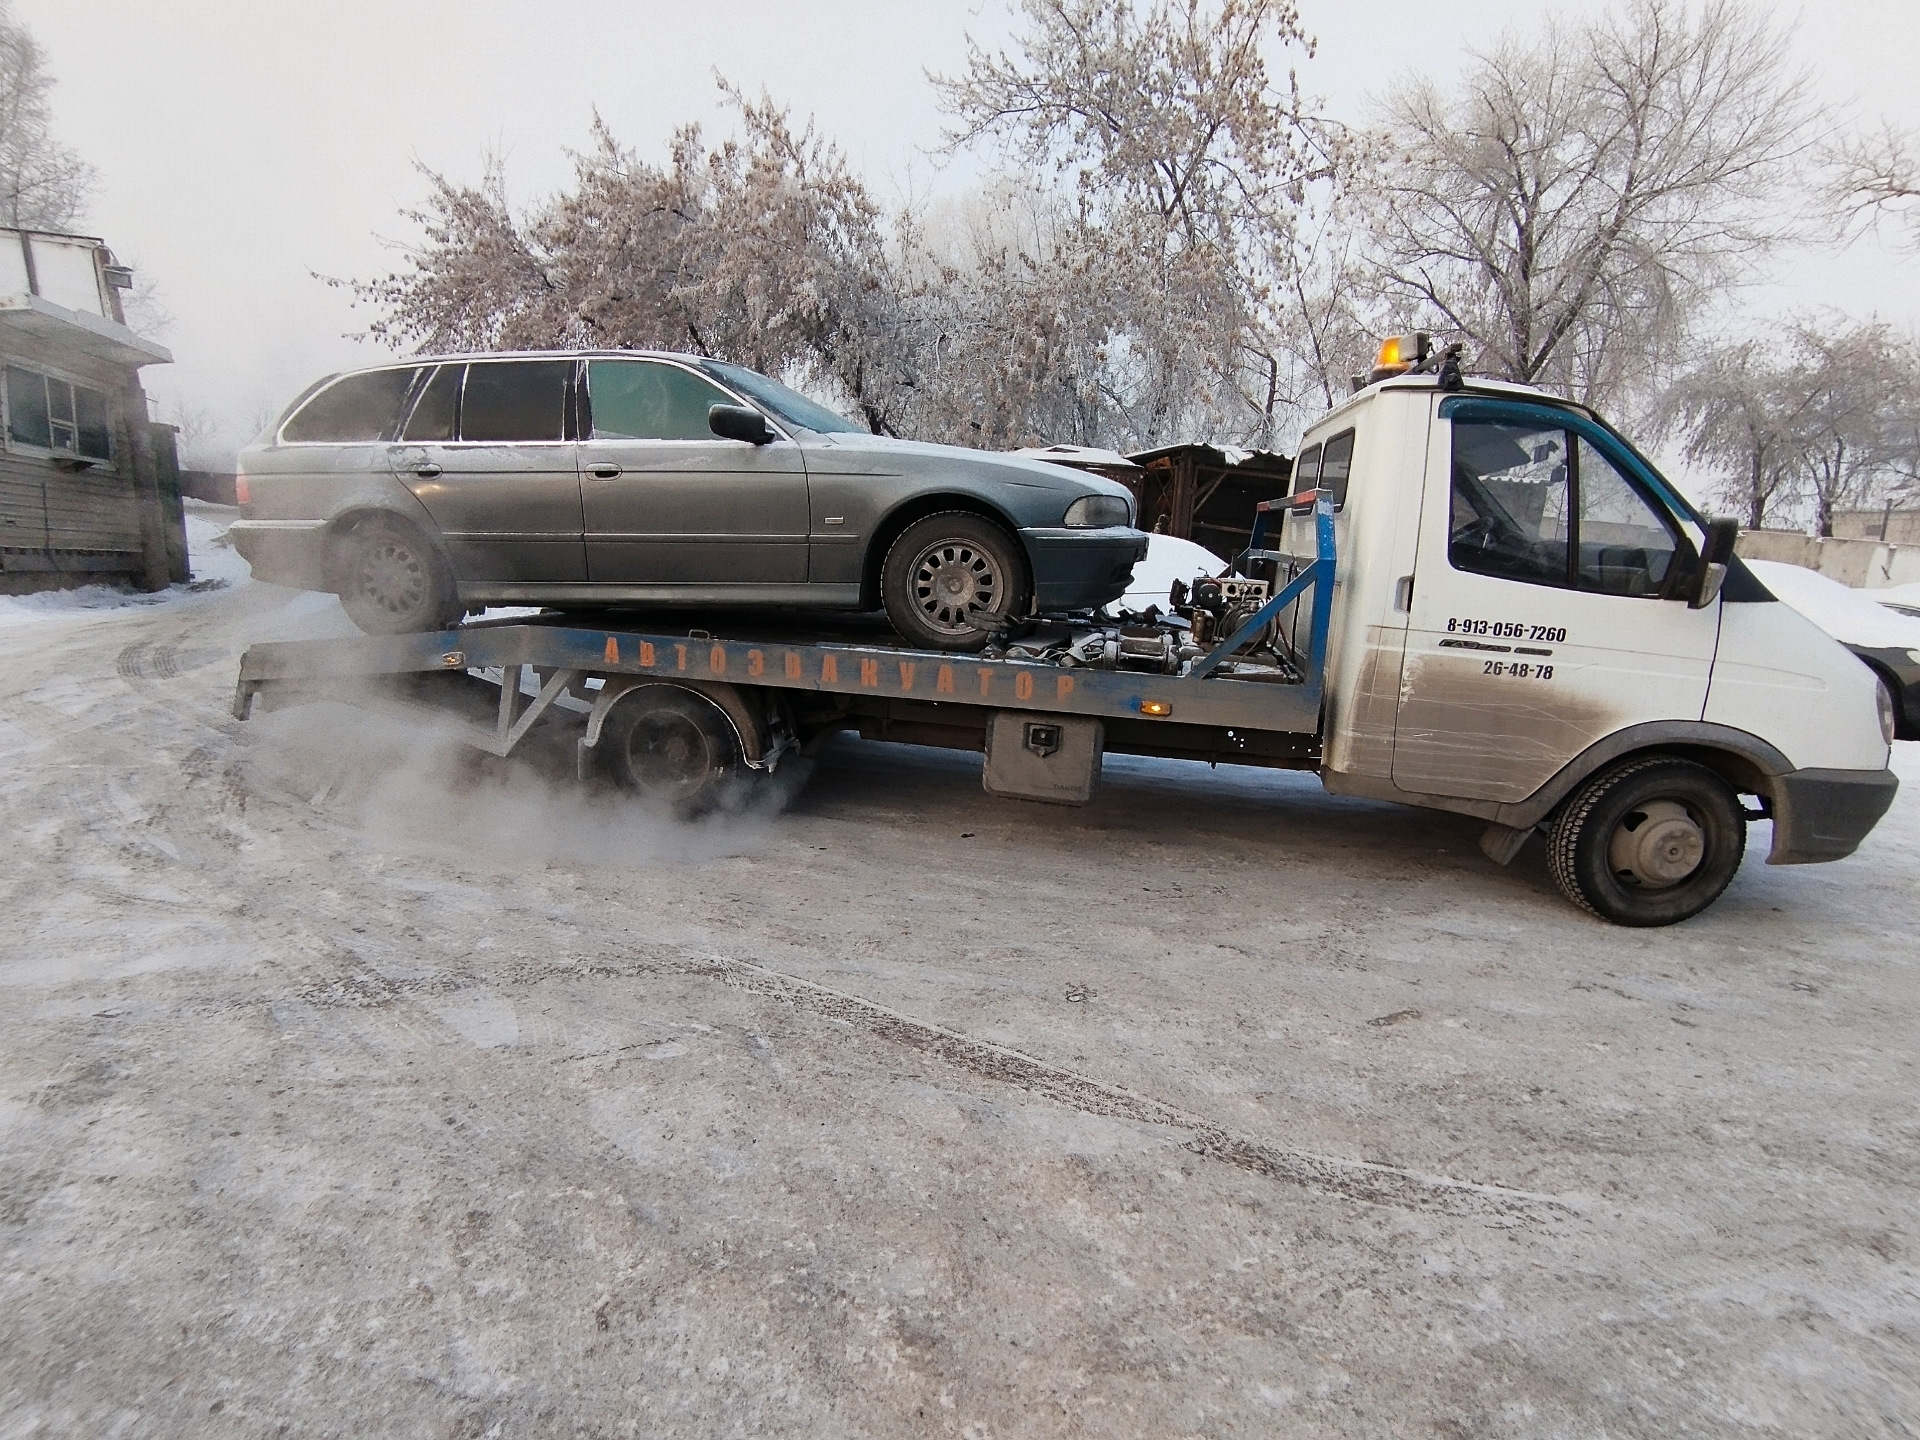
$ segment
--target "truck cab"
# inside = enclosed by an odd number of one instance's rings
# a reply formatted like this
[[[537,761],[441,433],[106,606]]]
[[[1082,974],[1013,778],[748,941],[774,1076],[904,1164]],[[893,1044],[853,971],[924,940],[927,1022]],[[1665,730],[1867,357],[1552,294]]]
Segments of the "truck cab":
[[[1710,904],[1738,868],[1747,817],[1772,818],[1771,864],[1825,861],[1849,855],[1889,806],[1898,782],[1888,768],[1892,725],[1877,678],[1840,645],[1771,594],[1732,554],[1732,524],[1703,517],[1639,452],[1590,410],[1528,387],[1462,377],[1456,367],[1391,366],[1307,431],[1296,462],[1295,490],[1331,493],[1340,563],[1327,645],[1321,777],[1330,791],[1457,811],[1490,821],[1482,848],[1503,863],[1545,822],[1556,878],[1578,904],[1623,924],[1672,923]],[[1277,548],[1295,564],[1313,554],[1313,515],[1289,513]]]

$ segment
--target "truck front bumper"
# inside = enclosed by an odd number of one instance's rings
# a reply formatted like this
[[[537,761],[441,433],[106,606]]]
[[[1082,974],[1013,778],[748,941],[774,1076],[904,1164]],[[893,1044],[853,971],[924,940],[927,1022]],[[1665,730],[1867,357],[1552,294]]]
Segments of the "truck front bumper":
[[[1148,536],[1130,527],[1087,529],[1039,527],[1020,530],[1033,567],[1035,610],[1047,613],[1097,609],[1122,596],[1130,582],[1134,566],[1148,554]]]
[[[1891,770],[1801,769],[1772,777],[1773,841],[1768,864],[1816,863],[1840,859],[1852,854],[1890,806],[1900,783]]]
[[[226,533],[237,552],[249,562],[254,578],[263,582],[308,590],[327,590],[325,574],[327,537],[325,521],[277,521],[245,519],[233,522]]]

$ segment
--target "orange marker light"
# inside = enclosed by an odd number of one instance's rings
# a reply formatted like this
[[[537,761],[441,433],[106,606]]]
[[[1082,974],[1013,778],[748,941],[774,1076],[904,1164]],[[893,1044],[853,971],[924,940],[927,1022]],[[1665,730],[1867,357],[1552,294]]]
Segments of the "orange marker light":
[[[1150,717],[1166,717],[1171,715],[1173,706],[1168,702],[1157,700],[1145,700],[1140,703],[1139,710],[1142,715]]]

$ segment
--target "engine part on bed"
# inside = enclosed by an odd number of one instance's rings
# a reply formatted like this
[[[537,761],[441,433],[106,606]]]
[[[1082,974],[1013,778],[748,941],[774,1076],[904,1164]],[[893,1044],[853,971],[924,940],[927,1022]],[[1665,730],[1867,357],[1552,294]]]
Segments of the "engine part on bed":
[[[1216,577],[1202,575],[1190,584],[1176,581],[1169,596],[1174,612],[1191,623],[1193,642],[1202,647],[1211,645],[1232,635],[1264,606],[1272,592],[1268,581],[1231,576]],[[1266,633],[1257,637],[1243,650],[1260,648],[1271,640],[1275,631],[1270,627]]]
[[[1205,652],[1191,641],[1186,623],[1169,616],[1155,621],[1135,616],[1139,623],[1099,626],[1042,625],[1004,646],[1004,658],[1076,667],[1169,674],[1179,674],[1186,664]]]

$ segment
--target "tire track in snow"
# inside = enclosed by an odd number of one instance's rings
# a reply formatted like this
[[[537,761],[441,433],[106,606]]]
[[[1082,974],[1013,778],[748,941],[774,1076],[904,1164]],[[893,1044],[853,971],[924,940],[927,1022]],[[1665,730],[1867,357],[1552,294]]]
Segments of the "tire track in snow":
[[[853,1024],[879,1038],[913,1048],[988,1079],[1008,1084],[1089,1114],[1189,1131],[1184,1149],[1268,1178],[1373,1204],[1514,1224],[1576,1218],[1585,1207],[1570,1198],[1292,1149],[1236,1135],[1199,1116],[1021,1052],[911,1017],[872,1001],[733,957],[689,952],[689,972],[716,976],[731,986],[828,1018]]]

